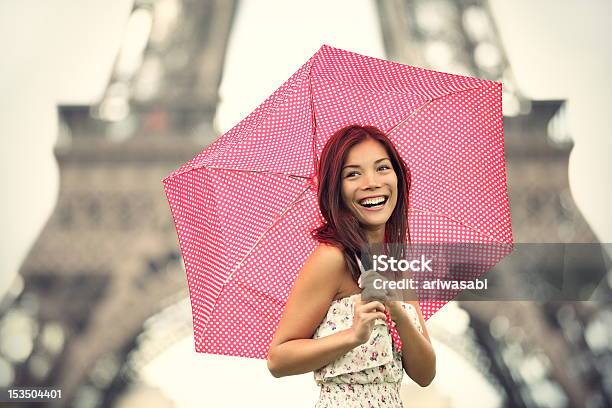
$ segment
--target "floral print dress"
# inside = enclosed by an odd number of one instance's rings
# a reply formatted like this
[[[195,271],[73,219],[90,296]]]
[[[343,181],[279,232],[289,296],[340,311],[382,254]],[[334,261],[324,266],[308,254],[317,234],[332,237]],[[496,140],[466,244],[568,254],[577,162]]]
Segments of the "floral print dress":
[[[401,356],[401,350],[394,346],[390,333],[385,321],[381,319],[377,319],[370,338],[367,342],[355,348],[324,367],[314,371],[314,378],[320,389],[320,395],[315,408],[389,408],[403,407],[400,397],[400,389],[403,372]],[[352,327],[354,301],[360,298],[360,293],[351,296],[333,301],[327,314],[313,336],[314,340]],[[417,313],[412,304],[402,303],[404,308],[412,318],[417,329],[422,333]]]

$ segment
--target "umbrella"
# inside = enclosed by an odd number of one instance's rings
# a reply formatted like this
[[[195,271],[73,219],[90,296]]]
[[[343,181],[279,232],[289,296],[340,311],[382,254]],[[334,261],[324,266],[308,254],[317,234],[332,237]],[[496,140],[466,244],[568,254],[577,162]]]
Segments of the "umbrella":
[[[317,244],[309,233],[322,222],[317,202],[315,170],[318,158],[328,138],[337,130],[348,124],[374,125],[388,133],[411,172],[410,213],[410,233],[412,242],[460,242],[512,244],[512,236],[505,175],[500,83],[422,69],[366,56],[324,45],[281,86],[250,114],[189,161],[163,179],[185,266],[192,309],[195,347],[198,352],[259,358],[265,358],[290,290],[298,272]],[[421,301],[424,318],[428,318],[453,297]]]

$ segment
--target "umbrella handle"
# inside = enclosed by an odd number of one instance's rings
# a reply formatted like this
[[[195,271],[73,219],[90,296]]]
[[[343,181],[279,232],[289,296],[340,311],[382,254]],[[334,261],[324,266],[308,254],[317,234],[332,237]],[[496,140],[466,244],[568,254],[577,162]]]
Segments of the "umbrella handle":
[[[355,257],[361,273],[359,278],[358,281],[358,286],[363,289],[361,279],[361,274],[362,276],[365,272],[365,269],[360,259],[356,254]]]
[[[356,254],[355,257],[355,258],[359,267],[361,273],[363,274],[365,271],[365,269],[360,259]]]

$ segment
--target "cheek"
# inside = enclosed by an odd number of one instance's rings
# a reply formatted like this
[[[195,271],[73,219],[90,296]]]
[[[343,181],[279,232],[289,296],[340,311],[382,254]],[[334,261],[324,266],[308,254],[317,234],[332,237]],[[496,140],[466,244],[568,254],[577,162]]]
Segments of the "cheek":
[[[387,181],[393,191],[396,192],[398,183],[397,176],[395,173],[391,173],[388,178]]]
[[[389,184],[393,193],[393,203],[396,203],[397,201],[397,196],[398,192],[397,185],[398,187],[397,177],[395,173],[391,175],[389,182]]]

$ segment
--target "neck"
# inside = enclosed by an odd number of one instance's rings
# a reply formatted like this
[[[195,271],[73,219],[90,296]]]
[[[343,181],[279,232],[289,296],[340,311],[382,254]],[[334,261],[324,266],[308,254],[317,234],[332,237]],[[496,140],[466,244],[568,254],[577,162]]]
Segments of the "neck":
[[[377,227],[372,229],[366,228],[365,232],[367,240],[370,245],[375,244],[382,244],[384,240],[385,229],[385,225],[381,225],[383,226]]]

